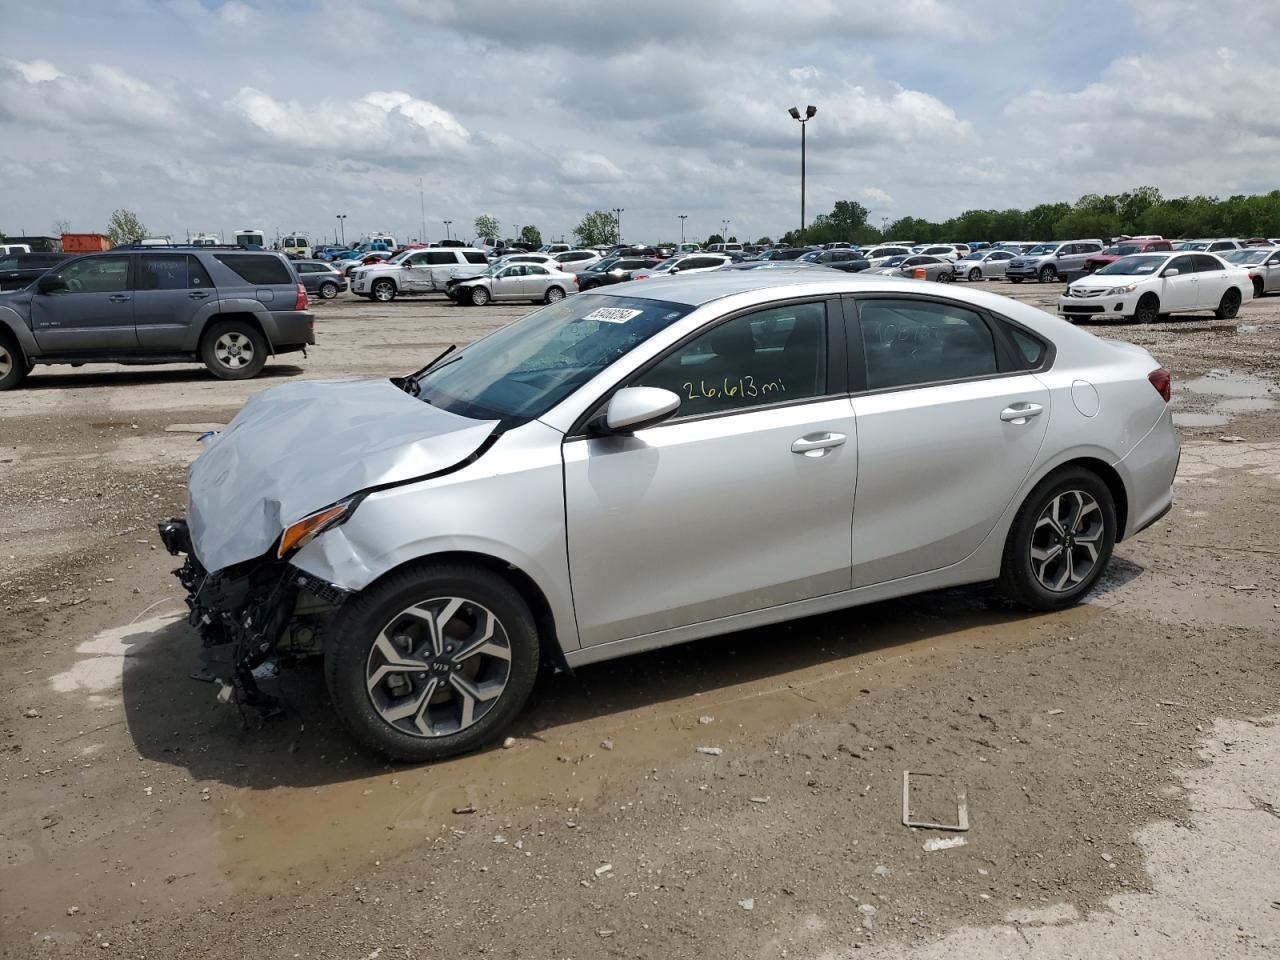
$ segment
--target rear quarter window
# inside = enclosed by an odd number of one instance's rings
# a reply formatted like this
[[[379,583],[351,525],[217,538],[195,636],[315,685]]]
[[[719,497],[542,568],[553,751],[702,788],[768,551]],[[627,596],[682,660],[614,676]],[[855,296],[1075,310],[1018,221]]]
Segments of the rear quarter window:
[[[232,271],[249,285],[293,285],[295,281],[291,270],[284,261],[274,256],[253,254],[217,254],[215,259]]]
[[[482,252],[466,252],[462,255],[465,257],[467,263],[481,265],[488,263],[487,257]]]

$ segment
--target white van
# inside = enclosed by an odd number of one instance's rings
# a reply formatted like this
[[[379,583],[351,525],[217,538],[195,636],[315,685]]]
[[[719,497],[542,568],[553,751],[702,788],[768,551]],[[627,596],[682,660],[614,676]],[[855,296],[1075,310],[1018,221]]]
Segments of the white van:
[[[265,232],[259,229],[248,228],[235,231],[235,245],[244,248],[254,249],[252,248],[265,249]]]
[[[7,256],[17,254],[26,254],[32,252],[30,246],[26,244],[0,244],[0,256]]]
[[[312,250],[309,240],[303,235],[294,234],[283,237],[280,242],[280,251],[288,256],[300,259],[312,259]]]
[[[743,244],[736,242],[723,243],[713,244],[707,248],[708,252],[718,253],[743,252]]]

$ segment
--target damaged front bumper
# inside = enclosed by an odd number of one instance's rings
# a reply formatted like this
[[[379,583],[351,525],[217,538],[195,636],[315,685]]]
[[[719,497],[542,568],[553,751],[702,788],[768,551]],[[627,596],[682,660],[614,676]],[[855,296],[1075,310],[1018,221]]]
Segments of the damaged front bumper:
[[[280,667],[322,652],[324,634],[348,592],[276,558],[274,551],[213,573],[207,572],[193,550],[187,521],[172,518],[159,524],[159,536],[168,553],[186,558],[174,573],[187,593],[188,622],[201,633],[203,670],[196,678],[220,684],[219,700],[251,704],[273,713],[279,701],[262,690],[259,681],[276,677]]]

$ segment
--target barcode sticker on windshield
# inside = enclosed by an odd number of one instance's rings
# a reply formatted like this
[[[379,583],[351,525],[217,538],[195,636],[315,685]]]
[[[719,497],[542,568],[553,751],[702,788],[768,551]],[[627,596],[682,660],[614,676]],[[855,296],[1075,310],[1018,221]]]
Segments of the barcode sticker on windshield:
[[[598,308],[582,318],[586,320],[593,320],[610,323],[624,323],[635,317],[640,315],[643,311],[639,309],[613,308]]]

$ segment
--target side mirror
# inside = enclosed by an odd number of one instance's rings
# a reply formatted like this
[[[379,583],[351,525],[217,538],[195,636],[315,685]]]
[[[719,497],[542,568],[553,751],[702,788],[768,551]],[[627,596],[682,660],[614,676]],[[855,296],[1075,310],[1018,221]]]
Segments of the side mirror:
[[[670,271],[668,271],[669,275],[677,275],[680,271],[680,267],[673,267]]]
[[[610,431],[618,433],[631,433],[638,429],[657,424],[674,414],[680,406],[680,397],[675,393],[664,389],[651,387],[627,387],[616,392],[609,402],[605,416],[605,425]]]
[[[68,285],[64,278],[58,274],[48,273],[41,276],[37,282],[37,291],[41,294],[49,294],[68,290]]]
[[[1164,271],[1161,275],[1162,277],[1166,278],[1178,276],[1180,272],[1177,268],[1169,268]]]

